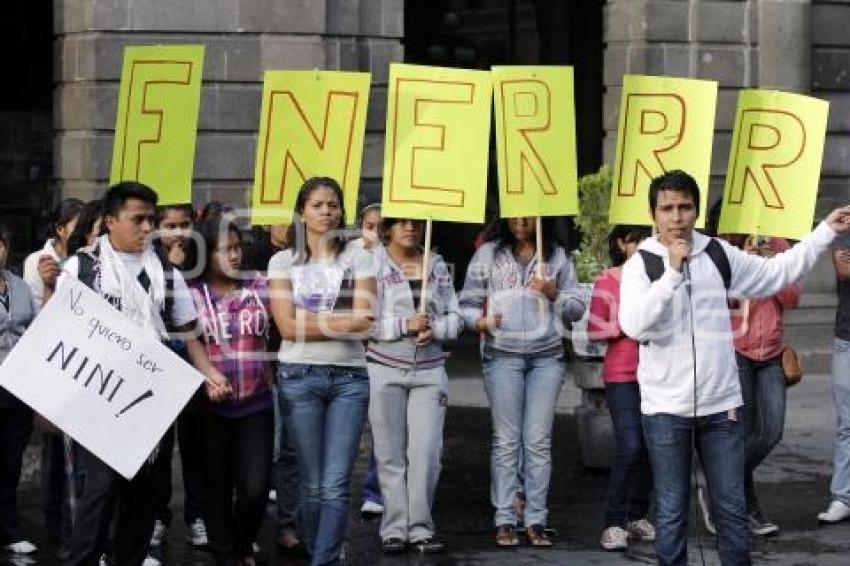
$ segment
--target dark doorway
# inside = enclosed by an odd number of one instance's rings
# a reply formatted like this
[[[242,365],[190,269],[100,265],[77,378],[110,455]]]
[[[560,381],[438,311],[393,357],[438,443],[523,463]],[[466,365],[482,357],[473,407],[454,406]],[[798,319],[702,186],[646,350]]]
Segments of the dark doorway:
[[[52,177],[52,88],[53,66],[53,1],[16,2],[0,23],[0,48],[10,56],[6,58],[4,72],[6,80],[0,92],[0,221],[13,233],[12,254],[9,264],[14,271],[18,271],[25,256],[43,244],[44,232],[43,212],[49,204],[49,184]]]
[[[405,4],[405,60],[410,63],[482,69],[501,64],[557,64],[574,66],[579,175],[595,172],[602,163],[603,27],[604,0],[583,0],[579,2],[560,0],[432,0],[427,2],[408,0]],[[454,264],[457,275],[462,277],[473,252],[473,242],[484,226],[453,223],[438,223],[434,233],[434,242],[447,261]],[[491,156],[488,186],[487,217],[495,216],[498,206],[495,156]],[[568,249],[576,248],[577,240],[570,221],[560,223],[559,235]]]

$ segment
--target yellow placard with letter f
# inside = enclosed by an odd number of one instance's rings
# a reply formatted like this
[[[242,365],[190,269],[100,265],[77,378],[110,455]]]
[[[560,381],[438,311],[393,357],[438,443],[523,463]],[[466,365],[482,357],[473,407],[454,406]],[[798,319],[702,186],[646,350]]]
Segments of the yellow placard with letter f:
[[[191,202],[191,194],[204,50],[204,45],[171,45],[167,46],[133,46],[125,48],[119,95],[110,178],[110,185],[129,179],[146,184],[157,192],[160,204],[178,204]]]

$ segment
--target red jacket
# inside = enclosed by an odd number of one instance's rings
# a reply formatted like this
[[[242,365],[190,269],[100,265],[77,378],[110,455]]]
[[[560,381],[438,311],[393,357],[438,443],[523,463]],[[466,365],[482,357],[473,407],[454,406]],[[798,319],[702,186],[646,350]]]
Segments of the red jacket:
[[[637,371],[639,346],[638,342],[626,336],[620,327],[618,317],[620,298],[620,268],[611,268],[600,274],[594,284],[590,305],[590,311],[588,323],[588,333],[591,340],[604,340],[609,343],[603,366],[603,379],[607,382],[617,383],[637,381]]]
[[[732,322],[735,350],[751,360],[764,361],[779,356],[784,345],[783,328],[783,311],[798,308],[801,291],[800,284],[792,284],[770,298],[748,299],[748,306],[733,311]],[[779,253],[790,248],[786,240],[779,238],[771,238],[770,245],[773,251]]]

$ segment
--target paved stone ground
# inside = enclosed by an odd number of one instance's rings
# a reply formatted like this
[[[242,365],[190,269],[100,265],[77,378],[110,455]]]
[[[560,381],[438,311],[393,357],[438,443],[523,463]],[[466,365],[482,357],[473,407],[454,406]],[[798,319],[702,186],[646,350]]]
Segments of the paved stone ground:
[[[352,515],[347,546],[349,562],[355,565],[385,564],[389,565],[548,564],[649,564],[655,561],[651,544],[637,544],[626,553],[607,553],[599,549],[597,542],[602,519],[607,473],[583,468],[579,463],[577,439],[572,411],[579,401],[579,391],[568,381],[561,396],[555,430],[550,524],[559,532],[553,550],[521,549],[503,552],[493,548],[489,499],[489,416],[475,365],[459,358],[452,373],[452,404],[447,417],[443,473],[437,495],[436,521],[442,538],[448,543],[450,551],[443,556],[425,557],[412,554],[386,559],[380,553],[376,522],[365,523]],[[783,529],[779,536],[754,542],[754,563],[777,565],[850,565],[850,523],[820,528],[814,517],[827,504],[835,419],[828,377],[817,375],[806,377],[803,383],[790,391],[785,439],[758,472],[758,488],[765,512]],[[167,564],[199,565],[209,563],[206,553],[185,548],[180,520],[171,527],[169,542],[158,556]],[[45,540],[39,508],[39,496],[36,484],[30,483],[22,490],[21,505],[25,531],[37,542]],[[303,560],[279,555],[272,541],[272,529],[267,521],[259,538],[267,563],[277,565],[304,564]],[[715,544],[704,530],[699,530],[706,564],[719,564]],[[174,516],[180,517],[182,500],[179,476],[179,462],[175,462]],[[53,550],[45,543],[34,564],[54,564]],[[358,487],[366,465],[365,449],[358,459],[354,485]],[[700,564],[693,528],[690,546],[692,564]],[[359,507],[359,493],[355,492],[355,505]]]

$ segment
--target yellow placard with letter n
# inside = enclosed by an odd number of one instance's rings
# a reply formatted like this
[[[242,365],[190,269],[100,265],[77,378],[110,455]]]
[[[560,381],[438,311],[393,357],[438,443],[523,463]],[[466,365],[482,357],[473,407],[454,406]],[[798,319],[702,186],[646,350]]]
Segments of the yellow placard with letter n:
[[[782,237],[800,239],[811,231],[818,189],[828,115],[828,102],[808,96],[774,91],[753,89],[742,91],[739,96],[718,232]]]
[[[481,71],[398,64],[391,64],[390,69],[382,198],[382,215],[389,217],[427,219],[479,223],[483,222],[486,194],[492,84],[490,72]]]
[[[252,224],[289,224],[299,189],[305,180],[314,176],[331,177],[342,186],[347,222],[355,220],[370,86],[370,74],[328,71],[266,71],[264,79],[261,112],[252,198]]]
[[[543,66],[493,66],[497,157],[499,185],[500,217],[578,215],[577,174],[573,67]]]
[[[651,180],[671,170],[680,169],[691,175],[696,181],[701,191],[700,215],[696,226],[703,227],[705,218],[718,84],[713,81],[650,76],[626,75],[623,80],[613,184],[609,212],[609,223],[614,224],[652,225],[648,201],[648,191]]]
[[[160,204],[175,204],[190,203],[200,98],[204,45],[155,46],[131,46],[125,48],[119,95],[110,177],[110,185],[127,180],[143,182],[157,192]]]

